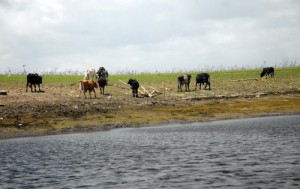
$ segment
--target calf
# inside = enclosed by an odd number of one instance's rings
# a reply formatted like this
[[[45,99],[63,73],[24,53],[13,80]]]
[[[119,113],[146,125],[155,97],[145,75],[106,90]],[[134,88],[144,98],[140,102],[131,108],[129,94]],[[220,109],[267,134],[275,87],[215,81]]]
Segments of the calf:
[[[40,84],[42,84],[42,76],[39,76],[36,72],[35,74],[29,73],[27,76],[26,93],[28,90],[28,85],[31,89],[31,92],[33,92],[32,87],[33,84],[35,88],[35,93],[36,91],[36,85],[38,85],[39,91],[41,91],[40,88]]]
[[[261,77],[267,76],[266,77],[270,75],[271,78],[273,78],[275,74],[274,68],[272,67],[266,67],[265,69],[264,67],[261,73],[260,76]]]
[[[86,98],[86,91],[89,91],[90,99],[91,97],[91,91],[93,91],[95,95],[95,99],[96,97],[96,93],[95,88],[98,88],[97,84],[98,83],[92,80],[82,80],[84,81],[80,81],[80,96],[78,97],[81,97],[81,92],[83,89],[85,98]]]
[[[139,84],[137,80],[133,79],[129,79],[128,83],[131,87],[133,95],[133,97],[138,97],[138,92]]]
[[[90,69],[87,70],[85,75],[84,76],[84,80],[91,80],[95,78],[96,78],[96,73],[95,69],[90,68]]]
[[[186,91],[189,91],[190,80],[192,76],[190,75],[185,75],[183,76],[179,76],[177,77],[178,83],[178,92],[181,91],[182,91],[182,85],[186,85],[185,86]]]
[[[206,73],[199,73],[201,74],[197,74],[196,78],[196,82],[195,91],[197,88],[197,84],[199,84],[199,88],[201,91],[201,84],[203,84],[203,86],[205,82],[205,89],[204,87],[205,90],[208,84],[210,90],[210,75]]]

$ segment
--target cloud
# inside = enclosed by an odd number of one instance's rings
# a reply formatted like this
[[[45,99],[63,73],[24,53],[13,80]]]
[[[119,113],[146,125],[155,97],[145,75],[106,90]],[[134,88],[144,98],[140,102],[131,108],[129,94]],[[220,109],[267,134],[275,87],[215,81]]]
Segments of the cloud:
[[[175,0],[131,0],[127,1],[119,0],[89,0],[85,1],[73,0],[5,0],[0,2],[0,62],[1,66],[0,73],[5,72],[8,67],[16,71],[25,64],[29,70],[40,72],[53,69],[62,70],[76,69],[83,70],[89,67],[98,67],[103,66],[114,72],[125,69],[141,71],[154,71],[159,70],[166,71],[174,69],[193,69],[207,66],[228,67],[236,65],[259,66],[265,61],[271,64],[289,60],[299,60],[300,36],[299,38],[300,27],[299,18],[300,2],[296,0],[257,0],[244,2],[236,0],[218,0],[214,1],[194,0],[187,1]]]

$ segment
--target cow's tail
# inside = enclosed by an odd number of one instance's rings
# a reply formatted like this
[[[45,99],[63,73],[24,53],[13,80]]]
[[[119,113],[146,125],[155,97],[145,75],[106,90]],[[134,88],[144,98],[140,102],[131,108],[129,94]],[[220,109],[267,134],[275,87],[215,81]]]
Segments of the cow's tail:
[[[210,75],[208,75],[208,83],[210,83]]]
[[[80,82],[82,81],[77,81],[77,82],[70,84],[70,86],[74,86],[74,85],[79,83]]]

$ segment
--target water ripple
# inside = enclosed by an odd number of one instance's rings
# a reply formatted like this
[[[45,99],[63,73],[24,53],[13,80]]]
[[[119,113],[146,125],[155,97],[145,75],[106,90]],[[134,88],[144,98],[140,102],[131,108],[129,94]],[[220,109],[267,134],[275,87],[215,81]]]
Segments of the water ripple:
[[[0,140],[0,188],[300,188],[300,154],[299,150],[300,142],[300,116],[281,116],[275,117],[221,121],[207,123],[179,124],[165,126],[134,129],[122,129],[105,132],[74,134],[66,135]]]

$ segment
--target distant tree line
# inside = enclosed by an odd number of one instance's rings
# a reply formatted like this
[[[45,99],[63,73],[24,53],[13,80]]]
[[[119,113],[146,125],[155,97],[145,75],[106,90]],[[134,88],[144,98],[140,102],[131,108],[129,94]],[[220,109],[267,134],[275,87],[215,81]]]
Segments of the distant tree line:
[[[175,73],[183,73],[200,72],[219,71],[236,70],[255,69],[259,69],[263,67],[265,67],[272,66],[276,68],[285,67],[295,67],[300,66],[300,65],[296,60],[294,61],[284,61],[281,63],[267,63],[265,60],[261,66],[242,65],[238,65],[230,66],[222,65],[217,67],[215,66],[203,65],[199,66],[196,68],[174,68],[168,71],[158,71],[160,70],[152,71],[144,70],[146,71],[140,71],[129,69],[124,69],[118,70],[114,72],[111,72],[111,74],[120,75],[129,75],[142,74]],[[85,74],[85,70],[80,70],[79,72],[78,67],[75,71],[71,69],[63,71],[58,71],[58,68],[55,68],[49,71],[44,71],[40,72],[40,74],[45,75],[83,75]],[[2,72],[1,68],[0,70],[0,74],[4,73],[6,75],[24,75],[29,73],[26,69],[26,65],[21,65],[23,66],[18,69],[12,70],[11,68],[7,67],[7,69]]]

